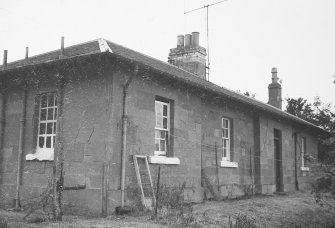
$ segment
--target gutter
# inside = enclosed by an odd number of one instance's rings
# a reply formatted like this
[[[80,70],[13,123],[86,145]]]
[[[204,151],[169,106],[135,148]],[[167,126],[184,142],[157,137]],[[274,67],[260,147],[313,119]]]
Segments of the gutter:
[[[129,86],[133,79],[133,78],[137,76],[139,68],[137,64],[136,63],[133,73],[130,77],[126,82],[123,88],[123,102],[122,123],[122,134],[121,155],[121,203],[121,207],[124,208],[125,198],[125,168],[126,160],[127,140],[127,125],[128,121],[127,110],[127,100],[128,90]]]

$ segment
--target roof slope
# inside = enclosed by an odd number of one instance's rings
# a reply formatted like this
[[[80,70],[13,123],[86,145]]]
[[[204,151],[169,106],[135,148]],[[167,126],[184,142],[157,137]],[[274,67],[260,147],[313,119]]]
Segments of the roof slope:
[[[64,57],[69,58],[84,55],[89,55],[98,53],[107,52],[145,65],[167,74],[185,82],[191,85],[196,86],[215,93],[222,96],[228,97],[236,101],[251,105],[256,108],[282,117],[311,127],[321,129],[317,126],[313,124],[265,103],[220,86],[200,78],[189,72],[170,64],[135,51],[104,39],[95,40],[80,44],[67,47],[64,50]],[[21,60],[10,63],[6,66],[6,70],[8,70],[35,64],[53,61],[60,59],[60,50],[56,50],[50,52],[30,57],[29,58],[28,62]],[[0,69],[2,69],[1,65]]]

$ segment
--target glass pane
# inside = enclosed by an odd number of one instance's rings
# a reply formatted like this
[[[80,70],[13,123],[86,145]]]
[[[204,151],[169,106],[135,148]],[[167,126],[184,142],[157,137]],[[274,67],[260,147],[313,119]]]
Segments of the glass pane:
[[[160,151],[165,151],[165,140],[160,140]]]
[[[51,136],[48,136],[46,139],[46,148],[51,148]]]
[[[163,129],[167,129],[167,118],[163,118]]]
[[[55,106],[57,106],[57,96],[54,96],[55,100]]]
[[[155,151],[159,151],[159,140],[155,140]]]
[[[229,126],[229,121],[228,120],[224,121],[226,122],[226,125],[225,125],[227,129]]]
[[[39,147],[42,148],[44,147],[44,137],[39,137]]]
[[[41,106],[42,108],[47,107],[47,96],[45,95],[44,94],[41,98]]]
[[[164,131],[160,131],[160,137],[161,139],[165,139],[166,136],[165,135],[166,132]]]
[[[160,131],[159,130],[155,130],[155,139],[160,138]]]
[[[53,136],[53,149],[55,146],[55,136]]]
[[[54,122],[53,125],[54,125],[53,128],[53,134],[56,134],[56,122]]]
[[[167,105],[164,105],[163,108],[163,116],[167,116]]]
[[[158,117],[157,115],[156,118],[156,127],[158,128],[162,128],[162,118]]]
[[[155,110],[156,114],[162,114],[162,104],[158,103],[156,103],[155,106]]]
[[[227,140],[223,140],[223,147],[226,148],[227,148]]]
[[[227,152],[225,148],[223,150],[223,157],[227,157]]]
[[[47,124],[43,123],[40,123],[40,132],[39,133],[40,135],[45,134],[45,125]]]
[[[57,108],[55,108],[54,111],[54,120],[58,119],[57,118]]]
[[[224,137],[228,138],[229,134],[228,136],[228,129],[225,129],[224,132],[225,132],[225,136]]]
[[[52,129],[53,123],[47,123],[47,134],[52,134]]]
[[[53,110],[54,109],[50,108],[48,110],[48,120],[53,120]]]
[[[48,98],[48,107],[54,106],[54,95],[49,95]]]
[[[41,121],[46,120],[46,109],[41,109],[40,118],[40,120],[43,120]]]

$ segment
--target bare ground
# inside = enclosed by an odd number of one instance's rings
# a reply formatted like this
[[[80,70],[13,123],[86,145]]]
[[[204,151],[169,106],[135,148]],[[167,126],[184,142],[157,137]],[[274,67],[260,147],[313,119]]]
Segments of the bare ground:
[[[313,196],[309,193],[296,193],[287,195],[259,196],[247,199],[221,201],[221,202],[208,201],[204,203],[193,205],[193,210],[191,215],[195,220],[188,224],[194,227],[228,227],[228,220],[234,221],[238,215],[245,215],[254,222],[257,227],[267,227],[271,228],[280,227],[335,227],[335,201],[330,199],[326,200],[331,204],[322,207],[316,204]],[[173,221],[169,221],[176,219],[172,217],[161,216],[159,220],[155,221],[150,219],[150,214],[136,217],[132,216],[111,216],[105,219],[95,218],[88,218],[77,216],[64,216],[64,221],[56,223],[48,222],[31,223],[21,220],[25,214],[22,212],[11,212],[4,210],[0,210],[0,217],[6,219],[9,227],[27,227],[38,228],[47,227],[51,228],[70,227],[74,228],[83,227],[97,228],[114,227],[133,227],[142,228],[146,227],[151,228],[175,227],[178,225]],[[37,215],[32,215],[37,218]]]

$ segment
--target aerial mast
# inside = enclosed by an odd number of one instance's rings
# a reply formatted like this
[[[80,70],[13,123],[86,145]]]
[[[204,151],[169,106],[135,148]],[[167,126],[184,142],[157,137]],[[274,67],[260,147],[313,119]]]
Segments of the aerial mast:
[[[222,3],[229,0],[224,0],[213,3],[205,5],[202,7],[201,7],[187,11],[184,12],[185,15],[189,13],[203,9],[206,9],[206,24],[207,42],[207,58],[206,71],[207,79],[209,82],[209,77],[210,63],[210,59],[209,42],[209,7],[217,4]]]

